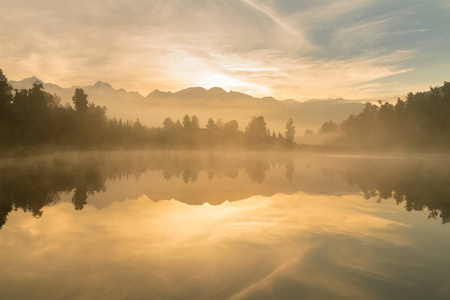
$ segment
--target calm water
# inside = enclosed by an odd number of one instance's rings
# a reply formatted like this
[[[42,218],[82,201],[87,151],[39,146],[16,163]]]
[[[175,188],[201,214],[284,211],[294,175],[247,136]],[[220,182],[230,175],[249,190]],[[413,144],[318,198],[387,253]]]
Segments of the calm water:
[[[180,153],[109,152],[105,153],[79,153],[0,161],[0,299],[450,299],[450,217],[450,157],[342,157],[243,153],[232,155],[224,153]]]

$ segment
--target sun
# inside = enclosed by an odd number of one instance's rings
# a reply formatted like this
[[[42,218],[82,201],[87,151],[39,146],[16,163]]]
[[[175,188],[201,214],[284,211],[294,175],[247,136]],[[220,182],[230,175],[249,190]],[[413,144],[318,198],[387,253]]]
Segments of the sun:
[[[210,72],[206,72],[198,75],[194,82],[196,86],[200,86],[209,89],[213,87],[220,87],[227,91],[238,91],[248,93],[254,96],[266,95],[270,95],[270,88],[250,82],[247,82],[240,79],[227,74],[212,71]]]

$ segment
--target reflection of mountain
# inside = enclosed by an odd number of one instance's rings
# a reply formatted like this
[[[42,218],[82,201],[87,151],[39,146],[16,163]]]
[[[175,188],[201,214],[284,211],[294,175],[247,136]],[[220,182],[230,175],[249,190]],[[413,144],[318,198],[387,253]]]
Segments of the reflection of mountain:
[[[270,128],[283,132],[286,121],[290,116],[295,120],[299,134],[307,128],[317,128],[326,121],[330,120],[340,122],[351,114],[359,113],[364,107],[362,103],[349,101],[341,99],[334,99],[323,101],[309,101],[302,103],[292,100],[279,101],[271,97],[255,98],[249,95],[233,91],[227,92],[220,88],[212,88],[208,90],[199,87],[189,88],[173,93],[156,90],[145,97],[135,92],[127,92],[122,89],[116,90],[107,83],[100,81],[91,86],[82,87],[89,96],[89,100],[99,105],[108,107],[108,116],[134,120],[138,117],[141,122],[149,126],[160,126],[166,116],[180,119],[186,114],[197,115],[202,123],[206,123],[208,117],[219,118],[226,120],[236,119],[243,129],[252,116],[263,115],[268,123]],[[76,87],[65,88],[49,83],[44,83],[45,91],[55,93],[61,97],[63,101],[70,103]],[[40,79],[32,77],[18,81],[9,81],[14,88],[30,88],[32,83]]]
[[[114,202],[137,198],[144,194],[154,201],[173,199],[192,205],[199,205],[207,202],[216,206],[226,201],[237,201],[257,195],[271,196],[277,193],[293,194],[300,191],[311,194],[340,195],[355,193],[362,190],[367,198],[374,197],[385,199],[392,197],[399,203],[404,203],[407,211],[429,209],[432,217],[440,216],[444,223],[449,222],[450,210],[450,170],[448,164],[436,159],[426,160],[405,159],[401,160],[381,159],[316,157],[304,157],[282,154],[242,153],[234,155],[223,153],[145,152],[108,152],[106,153],[62,154],[39,158],[4,160],[0,166],[0,224],[4,224],[9,213],[15,208],[30,211],[36,216],[40,216],[44,207],[60,201],[72,201],[76,209],[82,209],[87,202],[99,209],[107,207]]]

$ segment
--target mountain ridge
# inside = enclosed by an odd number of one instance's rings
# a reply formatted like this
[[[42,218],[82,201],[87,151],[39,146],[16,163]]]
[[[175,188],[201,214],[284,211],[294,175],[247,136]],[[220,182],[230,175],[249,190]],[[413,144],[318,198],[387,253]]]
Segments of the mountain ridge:
[[[263,115],[270,128],[284,133],[284,126],[288,118],[293,118],[296,124],[298,133],[302,134],[304,130],[310,128],[315,129],[319,127],[326,121],[340,122],[350,115],[359,113],[365,105],[357,101],[347,100],[341,98],[299,102],[293,99],[278,100],[271,96],[258,98],[248,94],[231,90],[227,91],[220,87],[213,87],[208,89],[201,87],[189,87],[175,92],[155,90],[145,96],[133,91],[129,92],[122,88],[116,89],[109,83],[99,80],[92,85],[84,86],[73,86],[69,88],[64,88],[54,84],[45,82],[33,76],[19,81],[8,81],[15,89],[30,88],[33,82],[42,82],[45,90],[52,94],[56,94],[61,97],[62,101],[71,104],[73,95],[76,88],[83,88],[88,95],[88,101],[108,108],[107,114],[110,118],[114,117],[129,120],[139,119],[142,123],[148,126],[161,126],[164,118],[169,117],[176,119],[182,119],[185,114],[197,115],[204,124],[208,118],[227,120],[236,119],[243,127],[254,116]]]
[[[220,87],[212,87],[208,89],[203,87],[197,86],[188,87],[174,92],[172,91],[161,91],[160,89],[156,89],[149,93],[145,96],[136,91],[128,91],[122,88],[115,89],[110,83],[100,80],[91,85],[84,85],[86,86],[77,85],[65,88],[55,84],[43,81],[35,76],[30,77],[18,81],[10,80],[9,83],[15,88],[21,89],[22,88],[31,88],[33,82],[41,82],[44,86],[44,90],[48,87],[61,89],[64,90],[74,90],[77,88],[87,89],[96,88],[100,88],[112,90],[123,93],[138,95],[144,99],[147,98],[163,97],[186,96],[195,96],[196,92],[202,96],[222,95],[223,96],[227,95],[248,98],[258,99],[270,101],[276,101],[288,103],[297,103],[320,102],[330,101],[343,102],[352,102],[375,101],[374,99],[364,100],[366,99],[355,99],[333,98],[321,98],[307,99],[302,101],[293,99],[292,98],[279,100],[272,96],[255,97],[251,95],[237,91],[231,90],[228,92]]]
[[[92,85],[81,86],[79,85],[65,88],[52,83],[46,82],[34,76],[17,81],[11,80],[8,82],[14,87],[19,89],[24,88],[31,88],[33,82],[40,82],[44,85],[44,89],[48,87],[61,89],[63,90],[81,88],[85,89],[100,88],[112,90],[123,93],[138,95],[143,99],[148,98],[154,98],[158,97],[162,98],[166,97],[187,96],[185,95],[195,96],[195,92],[200,93],[202,97],[207,96],[220,95],[224,96],[226,95],[272,101],[273,100],[286,103],[299,103],[322,102],[356,102],[379,101],[374,99],[355,99],[333,98],[315,98],[303,100],[302,101],[293,99],[292,98],[279,100],[272,96],[255,97],[251,95],[237,91],[231,90],[228,92],[220,87],[212,87],[208,89],[203,87],[197,86],[188,87],[174,92],[172,91],[161,91],[160,89],[156,89],[149,93],[145,96],[136,91],[128,91],[122,88],[116,89],[109,83],[101,80],[99,80]]]

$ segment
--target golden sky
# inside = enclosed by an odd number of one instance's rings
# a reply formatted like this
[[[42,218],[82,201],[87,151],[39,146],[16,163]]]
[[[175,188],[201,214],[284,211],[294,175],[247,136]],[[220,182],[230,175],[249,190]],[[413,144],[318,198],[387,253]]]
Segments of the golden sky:
[[[51,82],[64,87],[90,85],[99,80],[108,82],[114,87],[139,92],[145,95],[155,89],[176,91],[190,86],[214,87],[219,86],[227,90],[237,90],[257,96],[271,95],[279,99],[288,98],[300,99],[337,97],[354,98],[373,98],[403,95],[410,91],[419,91],[450,79],[450,0],[364,0],[360,1],[348,0],[226,0],[209,1],[203,0],[89,0],[69,1],[65,0],[15,1],[0,0],[0,66],[10,81],[35,76],[46,82]]]

